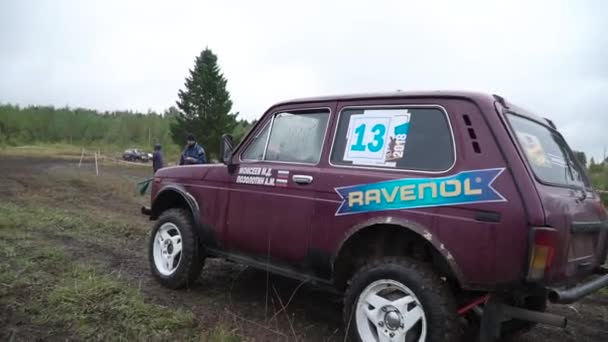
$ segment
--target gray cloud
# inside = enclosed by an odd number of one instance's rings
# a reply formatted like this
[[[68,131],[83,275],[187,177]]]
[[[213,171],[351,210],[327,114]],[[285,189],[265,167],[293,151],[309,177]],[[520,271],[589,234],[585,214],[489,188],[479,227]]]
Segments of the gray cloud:
[[[211,47],[219,56],[237,110],[250,119],[257,117],[272,103],[288,98],[333,93],[425,89],[465,89],[498,93],[523,106],[553,119],[573,146],[599,157],[608,141],[606,137],[608,98],[608,38],[606,34],[608,3],[603,1],[468,2],[440,1],[311,1],[296,3],[281,1],[261,2],[239,1],[223,2],[177,1],[170,2],[108,0],[108,1],[49,1],[0,2],[0,102],[65,105],[110,109],[162,110],[172,105],[195,56],[206,46]]]

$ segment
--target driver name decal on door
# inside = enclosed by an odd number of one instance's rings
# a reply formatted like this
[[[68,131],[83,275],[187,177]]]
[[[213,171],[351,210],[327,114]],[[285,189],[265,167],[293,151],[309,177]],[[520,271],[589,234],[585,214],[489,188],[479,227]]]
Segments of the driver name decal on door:
[[[273,170],[272,168],[260,167],[240,167],[237,172],[236,183],[243,184],[269,186],[274,187],[274,186],[285,187],[288,185],[288,181],[289,171],[285,170]]]
[[[268,186],[275,186],[275,178],[272,174],[272,168],[258,167],[239,167],[237,174],[236,183],[241,184],[259,185]]]

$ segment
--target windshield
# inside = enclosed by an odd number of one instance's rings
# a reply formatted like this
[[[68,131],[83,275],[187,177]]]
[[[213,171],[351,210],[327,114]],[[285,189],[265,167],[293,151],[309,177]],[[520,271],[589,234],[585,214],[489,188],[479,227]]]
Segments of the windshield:
[[[573,153],[561,135],[555,131],[532,120],[513,114],[507,114],[508,119],[516,135],[518,141],[527,159],[537,178],[546,183],[550,183],[555,185],[574,186],[578,187],[582,186],[589,187],[584,172],[576,161]]]

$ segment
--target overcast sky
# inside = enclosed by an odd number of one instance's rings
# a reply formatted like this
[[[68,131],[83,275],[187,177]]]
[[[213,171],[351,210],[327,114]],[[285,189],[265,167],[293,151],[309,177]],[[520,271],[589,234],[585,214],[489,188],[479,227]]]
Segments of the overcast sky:
[[[162,111],[173,104],[196,55],[207,45],[217,54],[237,111],[247,119],[257,118],[274,102],[295,97],[369,91],[460,89],[497,93],[522,106],[553,119],[573,147],[600,158],[608,139],[608,1],[404,1],[260,1],[123,1],[113,0],[95,1],[65,0],[37,1],[1,0],[0,5],[0,102],[96,108],[100,110],[126,109]]]

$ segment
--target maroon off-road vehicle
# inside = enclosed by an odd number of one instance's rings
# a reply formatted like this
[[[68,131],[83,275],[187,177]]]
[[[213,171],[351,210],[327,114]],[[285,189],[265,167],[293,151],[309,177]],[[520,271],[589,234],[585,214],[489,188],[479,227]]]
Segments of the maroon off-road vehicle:
[[[606,211],[570,148],[550,120],[538,117],[494,95],[460,92],[397,93],[308,98],[279,103],[269,109],[239,146],[233,147],[231,138],[225,135],[220,153],[223,164],[165,168],[155,173],[150,206],[141,210],[156,221],[150,236],[149,257],[153,274],[163,285],[173,288],[186,287],[197,279],[206,257],[220,257],[321,285],[330,285],[344,294],[344,320],[347,337],[357,341],[455,341],[471,330],[486,341],[527,329],[535,323],[565,326],[565,318],[545,313],[546,302],[569,303],[608,285],[608,277],[605,266],[608,232]]]

